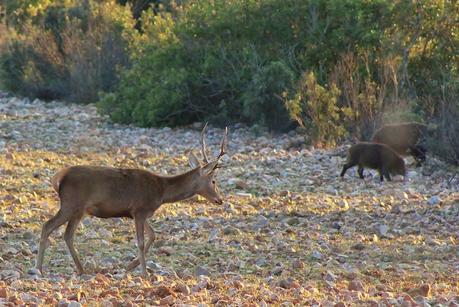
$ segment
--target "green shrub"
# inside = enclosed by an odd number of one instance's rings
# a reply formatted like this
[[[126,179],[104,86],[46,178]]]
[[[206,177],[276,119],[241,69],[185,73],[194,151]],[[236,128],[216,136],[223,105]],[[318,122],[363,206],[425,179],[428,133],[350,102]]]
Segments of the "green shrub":
[[[173,50],[174,46],[170,46],[169,49],[152,51],[147,58],[144,59],[122,75],[122,82],[116,93],[106,94],[98,104],[101,111],[111,116],[114,121],[124,123],[134,123],[140,126],[167,126],[190,122],[193,120],[191,106],[186,104],[186,97],[184,96],[188,91],[188,83],[189,77],[183,61],[183,67],[175,66],[164,67],[171,59],[171,54],[177,62],[177,55]]]
[[[253,80],[249,84],[242,97],[244,105],[243,113],[252,122],[264,125],[273,130],[284,130],[289,127],[291,122],[281,94],[292,86],[295,76],[293,72],[283,61],[270,62],[266,67],[261,67],[253,76]]]
[[[302,74],[312,70],[317,81],[310,94],[317,91],[317,100],[296,97],[297,103],[290,103],[290,113],[298,119],[301,113],[308,110],[306,101],[316,101],[317,106],[335,105],[338,111],[332,109],[327,126],[313,127],[328,121],[308,113],[301,115],[304,125],[310,127],[316,141],[329,145],[343,137],[343,126],[352,137],[368,140],[374,130],[386,121],[438,117],[442,110],[444,75],[457,75],[459,59],[459,29],[456,25],[459,7],[452,2],[435,0],[422,1],[290,0],[268,0],[258,1],[236,0],[136,1],[6,0],[7,25],[14,28],[8,35],[10,46],[1,58],[3,82],[11,90],[24,95],[65,99],[84,102],[95,101],[103,91],[98,107],[115,121],[143,125],[182,125],[198,120],[209,120],[221,125],[231,122],[244,122],[250,125],[264,125],[273,130],[285,130],[291,122],[281,100],[296,101],[292,97],[301,92]]]
[[[459,101],[457,98],[459,95],[459,76],[456,74],[444,75],[444,81],[441,87],[443,93],[439,108],[438,107],[439,112],[435,115],[431,121],[436,127],[435,132],[430,134],[427,140],[428,149],[445,161],[454,165],[459,166]]]
[[[147,39],[151,45],[139,46],[134,56],[136,60],[132,68],[123,72],[121,76],[121,82],[115,93],[104,94],[98,105],[100,110],[105,114],[109,114],[114,121],[124,123],[134,123],[141,126],[160,126],[184,124],[195,120],[194,106],[189,102],[190,92],[190,83],[193,79],[186,68],[193,59],[178,42],[177,38],[171,29],[174,24],[171,14],[156,15],[144,15],[146,26],[144,33],[144,37],[140,37],[136,43],[139,44]],[[150,27],[154,27],[156,31],[152,31]]]
[[[292,118],[296,120],[300,126],[307,128],[312,134],[312,140],[315,145],[320,146],[334,146],[346,133],[343,123],[344,116],[349,113],[348,109],[339,107],[337,103],[340,91],[333,83],[328,89],[319,85],[313,72],[309,72],[304,74],[299,83],[296,92],[291,99],[286,101],[286,105]]]
[[[1,55],[1,65],[3,69],[2,79],[7,89],[23,95],[47,99],[63,99],[85,103],[98,100],[98,91],[112,91],[118,82],[118,70],[122,67],[126,67],[129,63],[128,42],[134,34],[133,29],[134,22],[128,9],[117,5],[113,2],[99,3],[89,1],[73,6],[65,6],[59,5],[49,6],[41,13],[20,28],[17,35],[9,37],[10,43],[6,51]]]
[[[359,2],[352,0],[317,0],[303,1],[299,0],[235,1],[205,1],[189,0],[167,12],[145,12],[142,17],[142,36],[135,45],[134,57],[136,63],[130,73],[123,74],[121,84],[110,98],[100,103],[101,109],[115,121],[141,123],[145,125],[165,125],[164,114],[168,112],[167,125],[185,124],[195,120],[210,120],[220,124],[236,121],[266,125],[272,130],[283,130],[292,125],[280,97],[283,91],[289,90],[304,70],[317,70],[318,81],[324,82],[342,50],[351,49],[379,48],[383,29],[391,24],[386,19],[391,6],[384,1],[372,2]],[[171,87],[171,106],[161,106],[165,113],[158,112],[159,100],[168,105],[168,100],[157,99],[152,92],[165,91],[160,85],[161,79],[172,80],[176,77],[168,75],[184,69],[187,74],[181,74],[180,86]],[[184,112],[173,111],[178,103],[174,98],[183,99],[180,104]],[[149,107],[155,108],[148,120],[144,118]],[[166,52],[169,57],[155,57]],[[168,61],[165,63],[151,63],[158,60]],[[142,81],[148,74],[151,80]],[[171,39],[176,45],[171,49]],[[143,112],[134,113],[136,109]],[[145,72],[152,69],[156,72]]]

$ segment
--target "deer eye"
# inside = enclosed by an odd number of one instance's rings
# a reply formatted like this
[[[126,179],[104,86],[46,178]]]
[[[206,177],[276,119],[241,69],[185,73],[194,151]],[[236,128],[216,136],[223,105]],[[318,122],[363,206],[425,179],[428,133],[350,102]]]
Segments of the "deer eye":
[[[215,180],[212,180],[212,184],[215,185]]]

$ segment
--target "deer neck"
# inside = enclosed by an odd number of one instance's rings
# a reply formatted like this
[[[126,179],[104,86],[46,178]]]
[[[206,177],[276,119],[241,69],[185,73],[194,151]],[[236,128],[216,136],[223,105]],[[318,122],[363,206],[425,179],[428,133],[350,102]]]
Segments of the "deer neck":
[[[163,183],[164,191],[162,199],[162,203],[171,203],[180,201],[189,198],[193,196],[197,193],[197,181],[199,177],[199,169],[194,169],[185,173],[174,176],[166,177],[161,177],[162,183]]]

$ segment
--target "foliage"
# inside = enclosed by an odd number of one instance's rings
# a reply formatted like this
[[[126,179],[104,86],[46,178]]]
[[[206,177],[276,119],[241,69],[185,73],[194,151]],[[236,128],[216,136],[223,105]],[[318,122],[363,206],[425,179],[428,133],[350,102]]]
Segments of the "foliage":
[[[443,93],[441,87],[447,76],[457,76],[459,57],[459,27],[455,26],[459,13],[459,7],[451,1],[325,0],[192,0],[176,1],[160,0],[107,2],[60,0],[22,0],[5,2],[10,47],[3,57],[3,80],[7,89],[29,96],[50,96],[85,102],[99,99],[100,110],[116,121],[146,126],[181,125],[200,120],[209,120],[221,125],[236,121],[266,126],[271,130],[283,130],[293,127],[280,97],[284,92],[294,94],[304,72],[313,72],[318,84],[335,84],[341,93],[336,97],[336,106],[349,111],[347,117],[338,119],[351,137],[368,140],[375,129],[385,122],[409,119],[427,121],[439,117],[442,111]]]
[[[290,87],[294,80],[294,74],[290,68],[283,62],[271,62],[266,66],[259,69],[253,76],[253,80],[249,85],[242,98],[244,102],[244,115],[252,121],[266,126],[274,130],[281,130],[289,127],[289,119],[285,110],[285,106],[283,102],[282,93],[285,89]]]
[[[448,80],[440,87],[443,93],[443,98],[440,103],[441,112],[434,118],[433,122],[436,127],[435,132],[430,134],[427,140],[428,147],[432,152],[440,157],[444,160],[459,167],[459,101],[457,98],[459,94],[459,76],[448,76]]]
[[[179,7],[172,13],[176,18],[169,22],[169,13],[154,14],[150,10],[142,16],[143,23],[142,52],[136,52],[136,58],[143,67],[153,58],[152,54],[168,49],[169,45],[159,44],[157,36],[172,32],[177,44],[171,52],[175,52],[175,60],[162,64],[154,64],[161,78],[147,80],[148,86],[140,86],[135,92],[143,91],[141,97],[153,97],[152,92],[159,89],[161,80],[171,71],[184,68],[188,73],[185,87],[181,87],[183,100],[184,113],[169,112],[170,125],[185,124],[191,120],[210,119],[222,124],[229,121],[242,121],[266,125],[273,130],[282,130],[289,126],[288,113],[279,97],[282,92],[290,89],[304,70],[316,71],[319,80],[325,80],[334,60],[342,49],[359,46],[369,48],[376,45],[382,33],[373,31],[374,27],[381,28],[383,21],[374,23],[378,14],[388,10],[385,3],[359,4],[353,1],[332,1],[246,1],[189,1]],[[134,96],[132,100],[126,93],[129,89],[121,87],[111,96],[118,109],[123,109],[127,121],[138,122],[143,120],[134,118],[132,105],[148,105]],[[121,83],[132,84],[127,78],[141,79],[140,71],[133,67],[133,74],[127,74]],[[342,23],[342,10],[349,8],[348,21]],[[103,110],[119,121],[118,113],[111,113],[109,107],[102,107]],[[359,20],[355,20],[355,9],[364,12]],[[355,31],[355,22],[369,29]],[[151,119],[149,123],[165,123],[160,119]],[[332,18],[328,19],[328,15],[337,17],[337,22]],[[319,31],[327,35],[318,36]]]
[[[293,98],[286,101],[286,106],[290,113],[291,117],[295,119],[301,126],[308,127],[312,134],[312,140],[315,145],[324,146],[336,145],[337,141],[344,136],[346,131],[343,125],[343,117],[350,112],[348,108],[342,108],[337,105],[338,97],[340,93],[339,89],[333,83],[328,89],[321,86],[317,81],[313,72],[304,74],[298,85],[297,90]]]
[[[86,102],[96,101],[100,90],[111,91],[118,82],[118,71],[120,67],[127,67],[129,58],[127,43],[135,33],[127,31],[133,28],[134,23],[128,10],[111,2],[103,3],[88,2],[80,5],[66,7],[60,5],[50,6],[41,14],[21,27],[15,36],[11,36],[7,51],[2,54],[1,63],[3,70],[3,81],[8,89],[20,94],[47,99],[63,98],[71,101]]]

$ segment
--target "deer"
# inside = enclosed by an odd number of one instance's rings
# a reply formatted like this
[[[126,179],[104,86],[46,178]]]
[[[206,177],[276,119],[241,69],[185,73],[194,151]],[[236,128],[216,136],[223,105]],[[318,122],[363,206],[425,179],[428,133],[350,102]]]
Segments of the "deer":
[[[191,150],[188,159],[191,170],[172,176],[162,176],[143,169],[129,169],[95,166],[78,165],[65,168],[57,172],[51,179],[52,185],[60,200],[60,209],[53,217],[43,224],[40,239],[35,268],[43,274],[42,268],[44,255],[50,234],[63,224],[68,223],[63,237],[75,265],[78,276],[85,273],[74,245],[74,234],[82,218],[86,215],[102,218],[127,217],[134,220],[138,252],[138,256],[127,265],[126,270],[132,270],[140,264],[142,277],[147,277],[145,257],[155,238],[153,230],[147,221],[162,204],[178,202],[199,195],[211,202],[219,205],[223,204],[223,199],[214,179],[215,171],[221,167],[220,162],[221,157],[226,154],[225,149],[227,142],[228,131],[226,127],[220,146],[220,152],[215,159],[209,161],[206,153],[207,149],[204,137],[207,126],[207,122],[201,132],[200,141],[203,160],[201,162]],[[145,232],[148,237],[145,244]]]

